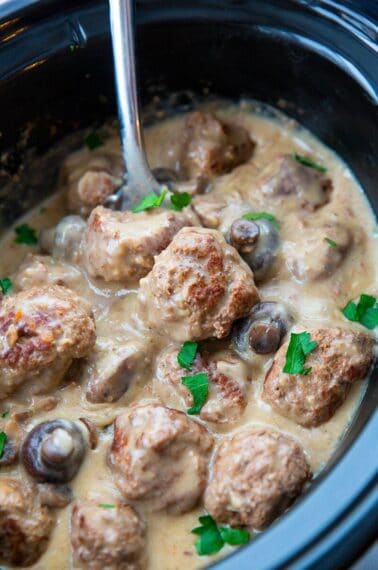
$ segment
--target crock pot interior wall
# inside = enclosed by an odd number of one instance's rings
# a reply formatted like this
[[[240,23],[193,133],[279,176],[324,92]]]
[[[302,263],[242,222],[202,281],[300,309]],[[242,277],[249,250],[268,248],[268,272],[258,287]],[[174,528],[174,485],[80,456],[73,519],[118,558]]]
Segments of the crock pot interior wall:
[[[187,2],[170,2],[145,1],[139,3],[138,56],[142,99],[146,103],[155,92],[191,89],[201,92],[206,85],[215,93],[229,97],[249,96],[274,105],[282,98],[289,102],[288,113],[314,132],[348,162],[366,191],[374,208],[378,207],[378,182],[375,161],[378,154],[377,71],[367,45],[360,44],[347,29],[313,11],[302,2],[289,1]],[[73,2],[43,2],[19,13],[19,18],[0,32],[0,77],[5,78],[0,84],[0,132],[0,152],[11,149],[5,162],[5,170],[14,175],[22,161],[25,148],[18,144],[20,134],[28,123],[33,123],[27,145],[42,154],[65,135],[80,128],[98,124],[115,112],[112,66],[106,2],[83,2],[80,8]],[[362,407],[347,437],[328,467],[326,473],[351,444],[377,406],[378,384],[372,381]],[[0,196],[2,218],[9,223],[20,215],[24,205],[39,199],[36,185],[29,185],[29,200],[21,202],[16,191],[10,196]],[[55,167],[41,174],[40,194],[46,191],[56,173]],[[87,40],[83,47],[70,49],[78,29],[84,30]],[[372,537],[366,531],[349,554],[353,555]],[[13,30],[20,31],[12,38]],[[365,80],[367,89],[360,86]]]

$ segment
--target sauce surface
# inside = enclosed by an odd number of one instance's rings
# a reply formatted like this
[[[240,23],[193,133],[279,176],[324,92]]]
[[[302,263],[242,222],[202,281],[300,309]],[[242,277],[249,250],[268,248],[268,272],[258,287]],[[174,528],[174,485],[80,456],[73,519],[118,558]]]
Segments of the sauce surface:
[[[378,252],[375,219],[366,199],[348,167],[333,153],[294,121],[279,115],[272,117],[258,111],[254,105],[246,102],[237,105],[213,103],[204,107],[227,122],[245,127],[256,144],[251,158],[228,173],[213,179],[211,191],[203,196],[222,208],[217,229],[225,232],[232,221],[246,211],[242,203],[248,202],[252,211],[268,211],[280,221],[281,248],[276,259],[273,277],[258,286],[261,300],[284,301],[295,316],[295,330],[337,326],[360,330],[360,325],[346,321],[341,311],[348,301],[359,296],[361,292],[377,295]],[[108,339],[119,338],[124,342],[150,336],[151,364],[116,403],[92,404],[85,399],[82,382],[76,382],[74,371],[70,380],[48,395],[31,397],[26,386],[2,403],[2,408],[18,415],[28,430],[39,422],[55,418],[76,419],[83,416],[92,420],[99,429],[99,444],[95,450],[88,452],[78,474],[71,484],[75,498],[92,498],[101,503],[112,503],[120,498],[106,460],[113,433],[112,422],[130,403],[159,400],[152,386],[155,358],[168,342],[164,337],[154,338],[141,316],[136,299],[137,287],[131,289],[90,277],[81,266],[76,266],[78,274],[73,289],[92,304],[97,328],[97,346],[106,351]],[[327,166],[327,173],[333,182],[332,201],[310,214],[311,225],[321,226],[325,220],[340,221],[354,232],[354,246],[336,271],[328,277],[303,283],[293,278],[285,262],[289,253],[303,247],[303,221],[296,212],[287,212],[256,191],[259,173],[269,166],[278,154],[295,153],[317,157],[316,161]],[[318,474],[330,458],[351,421],[366,388],[366,380],[355,382],[346,400],[329,421],[314,428],[304,428],[276,413],[260,397],[264,377],[272,362],[272,355],[256,355],[254,361],[248,364],[252,379],[248,388],[248,404],[240,419],[231,424],[205,424],[218,442],[245,426],[267,426],[291,436],[303,447],[314,475]],[[204,511],[200,505],[187,514],[174,516],[163,512],[143,514],[147,523],[148,568],[152,570],[195,569],[214,561],[215,557],[198,557],[194,549],[195,536],[189,531],[198,525],[198,518]],[[32,568],[36,570],[78,568],[72,558],[68,535],[71,505],[57,511],[57,520],[46,552]],[[183,127],[184,116],[176,116],[159,122],[148,128],[145,133],[147,152],[151,167],[173,166],[175,158],[168,147]],[[65,191],[60,185],[56,193],[22,220],[38,230],[55,225],[66,214]],[[14,243],[14,231],[12,227],[1,239],[0,275],[14,278],[26,254],[36,252],[37,247]],[[84,148],[68,156],[65,167],[74,177],[84,173],[89,160],[105,153],[120,162],[119,139],[114,134],[95,150]],[[1,468],[0,476],[21,479],[28,476],[20,465]],[[169,406],[182,408],[173,392]],[[233,549],[226,546],[221,552],[222,557]],[[50,395],[57,399],[53,404],[48,403]],[[228,349],[228,340],[222,346]]]

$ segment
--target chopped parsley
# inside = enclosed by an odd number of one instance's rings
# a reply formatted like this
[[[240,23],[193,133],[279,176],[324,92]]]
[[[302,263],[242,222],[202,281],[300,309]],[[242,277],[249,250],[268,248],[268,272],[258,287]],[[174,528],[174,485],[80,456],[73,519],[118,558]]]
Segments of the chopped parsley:
[[[16,234],[15,242],[21,244],[28,244],[33,245],[38,243],[38,240],[36,230],[27,224],[22,224],[14,229]]]
[[[317,163],[309,157],[295,153],[294,152],[293,157],[298,163],[299,163],[307,167],[312,168],[318,171],[323,173],[327,172],[327,168],[324,166]]]
[[[198,343],[193,341],[186,341],[181,348],[177,356],[177,361],[181,367],[189,370],[194,361],[196,357],[198,347]]]
[[[115,508],[115,505],[113,504],[104,503],[100,503],[98,506],[102,508],[109,509]]]
[[[336,249],[337,247],[337,243],[331,239],[327,237],[325,237],[324,240],[325,241],[333,248]]]
[[[153,192],[143,197],[141,201],[132,209],[132,212],[136,213],[153,208],[160,207],[167,193],[167,190],[163,190],[159,196]]]
[[[317,342],[310,340],[310,333],[306,332],[300,333],[291,333],[290,340],[286,354],[286,360],[283,372],[290,374],[297,374],[306,375],[311,372],[312,368],[304,368],[304,365],[307,355],[317,347]]]
[[[242,218],[249,220],[267,219],[269,221],[278,229],[280,228],[280,225],[276,218],[273,215],[266,212],[261,212],[259,213],[248,213],[243,215]]]
[[[4,453],[5,447],[7,441],[7,437],[6,433],[2,431],[1,433],[0,431],[0,459],[2,458]]]
[[[182,209],[190,204],[192,200],[192,196],[189,193],[185,192],[180,192],[171,195],[170,200],[172,209],[179,211],[183,210]]]
[[[4,279],[0,279],[0,286],[2,294],[5,295],[8,293],[12,286],[12,282],[11,281],[9,278],[2,278]]]
[[[205,373],[199,373],[190,376],[182,377],[182,382],[190,391],[193,397],[193,405],[186,411],[190,415],[199,414],[207,398],[209,390],[209,384],[208,375]]]
[[[351,301],[342,309],[343,315],[350,321],[358,322],[370,330],[375,328],[378,324],[378,303],[375,297],[365,294],[361,294],[360,298],[357,304]]]
[[[202,556],[215,554],[221,550],[226,543],[232,546],[244,544],[250,540],[250,535],[248,531],[241,529],[236,529],[229,527],[218,527],[214,519],[209,515],[199,516],[199,521],[201,526],[194,528],[191,532],[199,536],[199,537],[195,544],[198,555]]]
[[[96,132],[93,132],[89,134],[84,138],[84,141],[89,150],[93,150],[103,145],[103,141],[100,135]]]
[[[4,410],[6,411],[2,412],[1,417],[4,418],[8,417],[9,415],[9,410]]]

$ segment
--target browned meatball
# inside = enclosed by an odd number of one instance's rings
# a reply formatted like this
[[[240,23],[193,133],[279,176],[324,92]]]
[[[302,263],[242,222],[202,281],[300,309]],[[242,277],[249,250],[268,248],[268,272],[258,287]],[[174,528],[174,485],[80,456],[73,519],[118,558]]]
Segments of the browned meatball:
[[[259,185],[261,192],[271,199],[277,205],[282,205],[285,210],[289,210],[303,208],[310,211],[313,211],[327,203],[330,198],[330,194],[332,190],[332,182],[325,174],[313,168],[304,165],[300,163],[291,155],[281,155],[271,162],[268,166],[262,173],[259,181]]]
[[[199,500],[206,485],[208,461],[213,442],[212,438],[205,428],[181,412],[156,404],[147,404],[134,407],[116,419],[114,430],[114,438],[109,457],[109,463],[114,473],[117,486],[126,500],[135,501],[143,501],[150,510],[166,509],[177,514],[191,510]]]
[[[253,150],[253,144],[247,131],[242,127],[227,124],[210,113],[196,111],[188,115],[184,128],[184,141],[182,151],[181,170],[186,178],[192,178],[196,176],[203,176],[210,178],[226,173],[250,158]]]
[[[70,290],[59,286],[33,287],[26,291],[7,296],[3,299],[0,309],[0,400],[5,398],[25,382],[30,382],[34,392],[48,390],[59,383],[73,359],[84,357],[95,343],[95,326],[89,305]]]
[[[374,342],[371,336],[364,333],[340,328],[311,330],[311,339],[319,344],[306,358],[306,367],[312,367],[312,371],[307,375],[295,375],[283,373],[288,345],[288,341],[280,348],[275,357],[272,365],[265,378],[262,397],[278,413],[305,427],[312,427],[317,426],[329,420],[345,399],[353,382],[360,380],[365,377],[372,363]]]
[[[41,506],[36,486],[7,478],[1,478],[0,483],[0,563],[18,566],[29,566],[36,562],[45,551],[47,547],[50,533],[52,529],[54,521],[48,509]]]
[[[300,238],[290,247],[287,246],[287,264],[294,277],[300,281],[313,281],[326,278],[333,274],[342,263],[350,249],[353,241],[351,231],[343,225],[338,223],[329,223],[310,227],[305,223],[302,228],[298,227]]]
[[[211,355],[198,353],[190,371],[183,369],[177,362],[178,348],[170,347],[159,356],[153,384],[154,389],[165,404],[186,409],[193,405],[193,398],[191,392],[182,382],[182,377],[201,372],[207,373],[209,381],[209,393],[208,398],[199,415],[202,420],[217,423],[227,423],[237,420],[242,414],[247,404],[247,393],[250,377],[246,364],[230,351]]]
[[[233,321],[247,314],[250,309],[258,300],[258,293],[254,283],[252,272],[233,247],[229,246],[218,231],[201,228],[184,228],[175,237],[169,246],[156,258],[154,267],[147,277],[140,282],[139,299],[146,312],[146,319],[151,326],[179,341],[204,339],[212,337],[223,338],[229,334]]]
[[[101,277],[106,281],[113,281],[125,283],[135,283],[152,269],[154,262],[154,257],[167,247],[174,236],[182,227],[193,225],[195,218],[189,210],[180,212],[158,209],[153,211],[136,213],[128,212],[117,212],[100,206],[94,209],[89,219],[83,242],[84,262],[88,273],[94,277]]]
[[[264,429],[254,431],[248,430],[237,433],[233,438],[222,443],[215,458],[212,477],[205,492],[205,509],[219,522],[227,523],[233,526],[248,526],[261,530],[272,523],[275,518],[282,514],[301,492],[305,483],[310,477],[310,470],[303,451],[295,441],[281,433]]]
[[[111,174],[105,171],[88,170],[81,176],[79,180],[71,185],[68,190],[68,206],[70,211],[77,213],[83,216],[87,216],[96,206],[100,205],[122,185],[122,178]]]
[[[145,554],[146,550],[145,537],[145,526],[134,509],[126,504],[115,503],[113,507],[104,507],[92,500],[82,500],[76,502],[72,510],[70,538],[75,560],[82,567],[89,570],[139,570],[145,567]]]

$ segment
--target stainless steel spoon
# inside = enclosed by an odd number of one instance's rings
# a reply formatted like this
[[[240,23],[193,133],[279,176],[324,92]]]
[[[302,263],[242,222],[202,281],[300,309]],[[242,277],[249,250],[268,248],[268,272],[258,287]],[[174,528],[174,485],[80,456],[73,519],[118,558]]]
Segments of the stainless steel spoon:
[[[143,136],[138,101],[135,65],[134,38],[134,0],[109,0],[110,12],[111,33],[118,105],[118,112],[120,127],[121,142],[124,160],[127,171],[127,180],[117,193],[108,199],[106,205],[124,210],[134,207],[146,194],[155,192],[158,196],[161,192],[161,187],[152,174],[148,165],[144,149]]]

